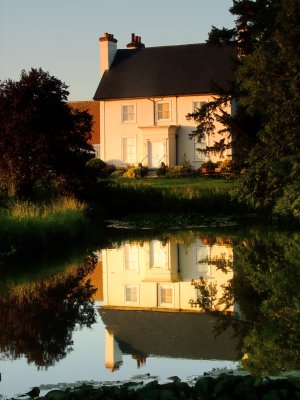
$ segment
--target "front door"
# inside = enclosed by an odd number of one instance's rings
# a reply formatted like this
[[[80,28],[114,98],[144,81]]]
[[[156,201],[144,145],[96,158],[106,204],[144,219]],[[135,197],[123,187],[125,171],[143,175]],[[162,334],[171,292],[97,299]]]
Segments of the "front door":
[[[161,162],[166,162],[165,148],[165,143],[163,142],[153,141],[155,142],[149,142],[148,147],[148,167],[151,168],[159,168],[161,164]]]

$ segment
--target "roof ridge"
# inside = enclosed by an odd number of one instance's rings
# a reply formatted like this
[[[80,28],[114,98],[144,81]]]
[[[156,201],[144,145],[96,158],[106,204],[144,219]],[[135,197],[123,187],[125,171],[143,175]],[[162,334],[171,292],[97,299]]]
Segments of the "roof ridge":
[[[188,43],[184,44],[168,45],[152,46],[144,48],[146,49],[154,48],[169,47],[176,47],[193,46],[200,46],[198,45],[204,46],[208,44],[206,43]]]
[[[184,44],[170,45],[150,46],[140,49],[135,49],[133,50],[139,50],[137,51],[151,49],[168,48],[180,47],[195,46],[200,46],[204,47],[205,46],[209,46],[213,47],[215,45],[209,45],[206,43],[192,43],[188,44]],[[132,50],[132,49],[121,48],[117,50],[133,51]]]

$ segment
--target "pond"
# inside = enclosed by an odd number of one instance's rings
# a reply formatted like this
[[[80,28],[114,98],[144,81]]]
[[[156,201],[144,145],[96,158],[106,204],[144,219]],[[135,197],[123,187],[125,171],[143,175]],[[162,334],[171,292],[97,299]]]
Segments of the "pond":
[[[140,231],[108,230],[106,245],[97,247],[89,255],[71,262],[27,275],[19,267],[14,274],[2,271],[0,301],[1,328],[0,333],[0,398],[12,397],[25,392],[34,386],[40,386],[43,393],[58,386],[63,388],[88,381],[112,383],[129,379],[146,382],[155,378],[164,382],[174,375],[192,383],[194,378],[214,369],[243,369],[257,375],[277,375],[291,371],[296,375],[300,361],[300,234],[296,232],[282,232],[252,226],[246,229],[233,228],[172,231],[159,233]]]

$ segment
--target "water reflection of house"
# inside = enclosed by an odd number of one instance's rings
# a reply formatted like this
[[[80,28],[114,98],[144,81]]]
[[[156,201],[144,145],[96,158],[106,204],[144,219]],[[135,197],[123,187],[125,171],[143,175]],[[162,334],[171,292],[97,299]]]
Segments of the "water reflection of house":
[[[130,354],[137,359],[137,363],[144,363],[148,354],[174,358],[236,360],[235,343],[232,339],[232,333],[229,329],[215,339],[214,330],[215,316],[199,313],[199,308],[190,306],[199,294],[191,283],[192,279],[202,276],[209,282],[216,282],[218,290],[217,297],[222,295],[222,287],[232,276],[232,270],[227,273],[217,268],[217,261],[232,262],[232,246],[220,238],[212,243],[206,238],[198,239],[186,245],[175,241],[162,242],[158,240],[140,243],[125,243],[120,247],[102,250],[103,282],[103,303],[99,310],[102,319],[106,327],[106,367],[112,371],[118,368],[122,363],[122,353]]]
[[[199,238],[187,246],[183,244],[170,241],[165,243],[158,240],[152,240],[143,244],[135,243],[125,243],[121,247],[102,251],[103,269],[103,307],[109,307],[160,310],[166,309],[175,311],[191,310],[190,300],[196,297],[197,293],[191,283],[192,279],[202,276],[206,279],[217,283],[218,291],[217,297],[221,297],[222,285],[231,278],[232,272],[226,274],[217,268],[215,261],[221,259],[232,260],[232,249],[230,245],[224,244],[207,244]]]

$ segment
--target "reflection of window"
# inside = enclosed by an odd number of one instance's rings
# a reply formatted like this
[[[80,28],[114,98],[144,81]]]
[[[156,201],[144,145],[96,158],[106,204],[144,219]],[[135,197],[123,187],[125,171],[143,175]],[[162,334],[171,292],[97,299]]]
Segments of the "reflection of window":
[[[123,162],[128,163],[132,163],[136,162],[136,138],[134,137],[130,137],[126,138],[123,138]]]
[[[158,240],[154,240],[150,241],[150,268],[168,268],[168,247]]]
[[[133,105],[123,105],[122,108],[122,122],[124,123],[135,122],[136,118],[135,117],[135,106]]]
[[[209,252],[209,248],[205,246],[201,246],[196,248],[196,270],[197,276],[201,276],[205,278],[209,276],[210,274],[209,255],[208,250]]]
[[[136,303],[138,303],[139,293],[139,286],[137,285],[125,285],[125,302]]]
[[[169,102],[159,102],[161,103],[157,103],[157,120],[169,120],[171,117],[171,106]]]
[[[124,260],[125,270],[132,270],[136,271],[138,270],[139,262],[139,250],[138,246],[134,246],[127,244],[124,247]]]
[[[164,285],[160,285],[159,294],[159,302],[160,306],[168,306],[173,305],[174,301],[173,297],[173,293],[174,287],[172,286]]]

